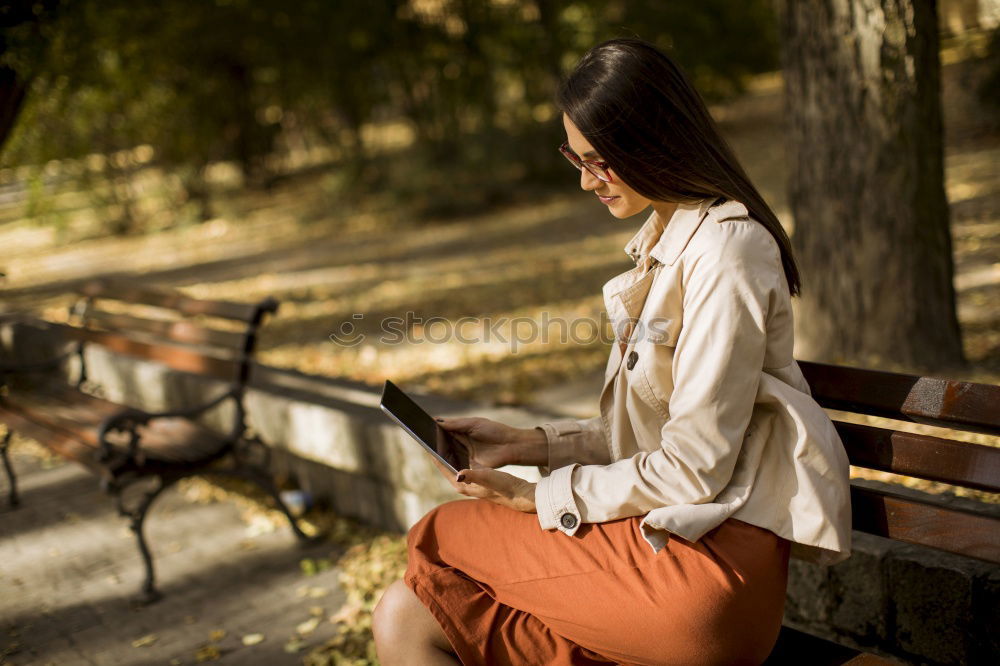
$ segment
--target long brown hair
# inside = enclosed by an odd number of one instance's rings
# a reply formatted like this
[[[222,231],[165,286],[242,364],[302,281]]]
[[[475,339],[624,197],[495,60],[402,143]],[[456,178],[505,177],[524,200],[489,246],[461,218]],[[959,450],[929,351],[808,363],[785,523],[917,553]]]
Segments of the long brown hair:
[[[752,217],[769,231],[778,244],[786,279],[792,296],[800,293],[800,279],[788,236],[772,210],[751,182],[728,143],[722,138],[701,97],[683,71],[665,53],[646,41],[632,38],[606,40],[587,51],[573,70],[560,84],[556,98],[557,107],[567,115],[598,152],[633,190],[649,199],[685,203],[722,197],[744,203]]]

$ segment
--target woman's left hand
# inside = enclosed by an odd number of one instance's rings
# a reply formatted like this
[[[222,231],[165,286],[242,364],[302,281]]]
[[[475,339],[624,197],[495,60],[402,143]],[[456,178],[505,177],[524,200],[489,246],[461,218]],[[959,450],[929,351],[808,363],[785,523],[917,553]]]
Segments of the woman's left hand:
[[[459,475],[464,481],[458,481],[453,473],[440,461],[432,457],[435,463],[457,492],[464,495],[488,500],[515,510],[530,513],[536,513],[535,498],[535,484],[510,474],[487,467],[459,470]]]

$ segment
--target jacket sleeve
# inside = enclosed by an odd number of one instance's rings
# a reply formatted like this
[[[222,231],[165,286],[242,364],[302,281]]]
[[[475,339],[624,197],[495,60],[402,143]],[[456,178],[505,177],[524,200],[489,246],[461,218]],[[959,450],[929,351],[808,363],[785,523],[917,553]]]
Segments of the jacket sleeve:
[[[668,404],[670,417],[662,427],[660,449],[645,451],[606,465],[570,463],[539,480],[536,490],[536,510],[541,527],[573,534],[581,523],[602,522],[646,513],[661,506],[710,503],[729,482],[750,421],[765,356],[767,313],[777,293],[778,280],[784,279],[776,243],[756,221],[724,223],[712,246],[692,252],[682,268],[683,322],[674,352],[672,366],[653,370],[673,373],[673,389]]]
[[[611,462],[610,449],[601,416],[597,416],[589,419],[563,419],[545,423],[536,427],[545,433],[548,447],[548,464],[543,466],[538,466],[543,475],[548,475],[551,471],[575,462],[582,464],[607,464]]]

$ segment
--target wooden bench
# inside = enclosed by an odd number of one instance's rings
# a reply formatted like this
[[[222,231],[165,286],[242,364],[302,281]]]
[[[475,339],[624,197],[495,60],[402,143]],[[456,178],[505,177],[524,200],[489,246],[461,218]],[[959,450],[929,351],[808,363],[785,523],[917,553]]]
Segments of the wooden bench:
[[[100,280],[82,286],[68,323],[35,322],[54,333],[69,347],[61,353],[32,363],[0,364],[0,422],[8,426],[0,450],[9,483],[9,500],[12,507],[18,504],[17,486],[7,450],[13,431],[33,439],[63,457],[80,463],[99,477],[103,488],[116,498],[120,513],[130,520],[146,570],[140,600],[147,602],[157,599],[152,558],[143,533],[143,523],[150,506],[161,493],[182,478],[206,473],[248,479],[268,493],[286,516],[299,540],[310,541],[280,498],[267,469],[267,447],[246,432],[244,397],[259,327],[265,317],[275,312],[279,303],[270,298],[255,304],[195,299],[180,292],[131,282]],[[169,412],[150,412],[102,399],[87,384],[86,346],[100,345],[112,352],[162,364],[172,369],[227,382],[226,388],[210,399]],[[233,415],[227,433],[220,435],[194,419],[228,402]],[[78,358],[75,385],[67,381],[67,365]]]
[[[855,414],[876,416],[943,427],[952,430],[1000,435],[1000,386],[980,384],[800,361],[814,398],[824,407]],[[874,489],[852,480],[853,528],[858,531],[929,547],[996,564],[1000,563],[1000,522],[995,511],[979,511],[951,506],[946,497],[914,497],[913,493]],[[835,424],[853,466],[892,473],[995,493],[1000,491],[1000,449],[944,437],[925,435],[835,420]],[[785,627],[767,664],[837,664],[894,663],[873,655],[864,653]]]

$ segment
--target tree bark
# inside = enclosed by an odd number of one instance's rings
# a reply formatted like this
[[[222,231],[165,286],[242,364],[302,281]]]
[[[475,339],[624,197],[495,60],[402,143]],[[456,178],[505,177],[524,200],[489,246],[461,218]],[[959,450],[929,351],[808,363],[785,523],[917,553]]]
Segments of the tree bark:
[[[928,371],[965,368],[956,311],[949,215],[944,184],[939,48],[935,6],[931,0],[780,0],[790,172],[789,197],[795,222],[792,243],[804,279],[797,319],[800,358]]]
[[[28,25],[31,39],[22,39],[17,55],[22,64],[26,60],[38,64],[47,46],[47,40],[42,36],[41,29],[42,24],[54,20],[60,0],[45,0],[38,2],[27,0],[20,0],[15,2],[7,2],[0,14],[0,57],[5,56],[10,47],[6,36],[8,31],[15,29],[23,30]],[[34,73],[16,70],[8,64],[0,65],[0,150],[4,145],[11,133],[24,104]]]
[[[22,80],[14,70],[5,66],[0,66],[0,151],[10,135],[23,105],[30,82]]]

